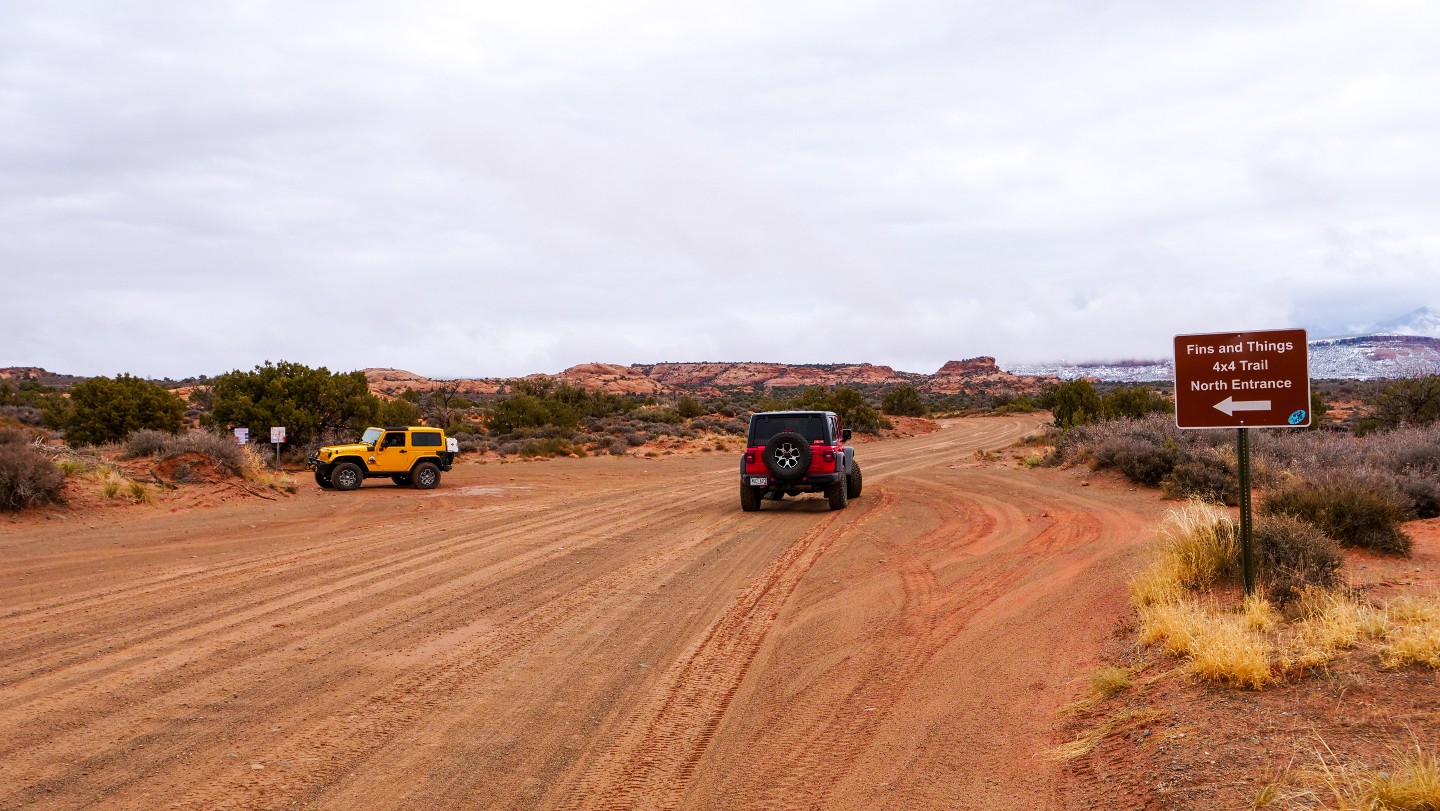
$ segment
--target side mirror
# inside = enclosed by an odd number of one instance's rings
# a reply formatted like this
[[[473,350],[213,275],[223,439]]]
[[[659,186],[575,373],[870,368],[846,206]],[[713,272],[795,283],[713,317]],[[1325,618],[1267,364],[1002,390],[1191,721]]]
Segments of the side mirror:
[[[376,448],[376,443],[372,442],[367,444],[367,450],[370,452],[374,452]]]
[[[850,441],[852,436],[852,429],[848,428],[842,428],[841,432],[841,436],[842,440],[846,442]]]

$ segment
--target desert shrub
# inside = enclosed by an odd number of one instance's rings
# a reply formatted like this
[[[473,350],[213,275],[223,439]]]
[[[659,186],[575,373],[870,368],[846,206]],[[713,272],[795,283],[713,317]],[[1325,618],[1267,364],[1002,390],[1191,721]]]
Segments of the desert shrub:
[[[997,406],[991,409],[992,413],[999,415],[1018,413],[1030,413],[1037,410],[1037,405],[1029,396],[1021,395],[1006,403]]]
[[[0,418],[11,419],[22,424],[33,426],[40,426],[43,421],[43,412],[37,407],[18,405],[0,405]]]
[[[1092,450],[1094,463],[1099,468],[1115,468],[1124,474],[1132,481],[1152,486],[1158,485],[1165,476],[1170,474],[1180,459],[1179,450],[1168,443],[1158,445],[1139,437],[1122,435],[1107,438]]]
[[[1440,421],[1440,375],[1433,374],[1398,380],[1388,384],[1369,401],[1369,413],[1361,426],[1362,431],[1381,429],[1392,429],[1403,425],[1424,426]]]
[[[929,409],[917,390],[912,385],[902,384],[896,386],[885,392],[881,399],[881,411],[886,414],[900,416],[922,417],[929,413]]]
[[[1120,386],[1100,399],[1101,415],[1108,419],[1128,418],[1137,419],[1153,413],[1168,414],[1174,411],[1173,403],[1163,394],[1147,386]]]
[[[863,433],[877,433],[882,429],[894,427],[892,423],[866,401],[864,395],[854,388],[841,385],[829,391],[820,386],[810,386],[786,403],[775,403],[758,400],[755,407],[760,410],[781,410],[786,409],[827,410],[835,412],[839,418],[842,427]]]
[[[1434,477],[1410,476],[1401,476],[1394,485],[1408,507],[1408,512],[1416,518],[1425,519],[1440,517],[1440,480]]]
[[[652,423],[658,423],[668,425],[675,425],[684,421],[682,415],[671,409],[653,406],[641,408],[631,412],[631,416],[636,419]]]
[[[614,456],[621,456],[626,454],[629,445],[623,440],[618,439],[611,442],[608,447],[608,452]]]
[[[8,426],[0,425],[0,446],[9,445],[28,445],[31,440],[31,436],[25,430]]]
[[[462,452],[484,453],[488,451],[493,450],[496,443],[491,438],[476,434],[470,433],[458,434],[458,443]]]
[[[678,415],[685,419],[692,419],[704,415],[706,412],[703,406],[694,398],[688,395],[683,395],[678,400],[675,410]]]
[[[302,364],[282,361],[276,365],[267,361],[248,372],[237,370],[214,377],[204,397],[211,402],[211,412],[200,419],[203,426],[220,431],[238,426],[249,427],[252,438],[268,437],[270,427],[286,426],[288,445],[304,446],[325,433],[347,431],[353,437],[366,427],[380,422],[382,400],[370,393],[364,372],[332,373],[324,367],[311,368]]]
[[[114,378],[96,377],[77,384],[70,390],[69,404],[60,418],[60,425],[71,445],[91,445],[122,441],[137,430],[149,429],[174,433],[180,431],[185,407],[179,398],[158,383],[121,373]]]
[[[648,437],[641,433],[630,432],[624,435],[624,440],[628,446],[635,447],[642,446],[648,441]]]
[[[34,506],[61,501],[65,475],[43,454],[23,444],[10,442],[0,444],[0,510],[16,511]]]
[[[178,438],[175,434],[151,429],[144,429],[131,433],[124,443],[122,458],[130,459],[148,456],[161,457],[172,455],[172,449],[178,445]]]
[[[1279,605],[1289,604],[1306,586],[1333,587],[1338,579],[1342,558],[1337,544],[1312,524],[1289,515],[1279,514],[1264,517],[1253,526],[1252,537],[1257,567],[1268,597]]]
[[[1289,515],[1309,522],[1344,546],[1362,548],[1385,554],[1409,556],[1413,543],[1400,527],[1406,513],[1395,494],[1355,477],[1331,473],[1312,479],[1292,479],[1273,490],[1261,505],[1261,513],[1268,515]]]
[[[517,451],[519,455],[529,457],[568,456],[573,455],[582,457],[587,455],[584,449],[567,440],[556,437],[545,439],[532,439],[521,443]]]
[[[1101,416],[1103,408],[1100,396],[1088,380],[1078,379],[1061,384],[1051,391],[1047,392],[1041,404],[1048,404],[1051,409],[1055,426],[1063,430],[1093,422]]]
[[[192,432],[176,435],[150,430],[141,430],[131,434],[124,444],[121,457],[129,459],[148,456],[163,459],[187,453],[198,453],[212,460],[218,467],[238,475],[243,475],[259,457],[250,454],[231,437],[207,432]]]
[[[1189,458],[1176,464],[1172,470],[1162,479],[1161,484],[1165,497],[1177,499],[1198,499],[1210,503],[1234,505],[1238,503],[1239,485],[1238,474],[1230,469],[1229,465],[1217,455],[1206,454]]]

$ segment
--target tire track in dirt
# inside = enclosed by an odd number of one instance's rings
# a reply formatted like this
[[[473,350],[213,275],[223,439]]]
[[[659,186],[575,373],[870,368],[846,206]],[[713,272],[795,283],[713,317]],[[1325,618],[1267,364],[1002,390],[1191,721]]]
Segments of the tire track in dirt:
[[[862,499],[866,511],[841,523],[832,516],[800,538],[774,563],[768,573],[712,627],[698,647],[664,675],[662,694],[626,722],[612,747],[600,762],[586,766],[587,776],[560,806],[568,811],[620,811],[627,808],[681,808],[697,768],[785,602],[821,556],[838,541],[892,511],[897,503],[892,489],[880,487],[877,498]],[[880,480],[940,464],[934,456],[941,451],[966,451],[995,447],[1034,429],[1027,423],[1004,422],[939,442],[927,437],[891,449],[875,463],[864,462],[868,478],[873,464]],[[826,782],[821,762],[843,772],[844,764],[830,757],[836,748],[847,749],[846,742],[864,737],[864,728],[843,729],[836,723],[820,722],[810,735],[792,735],[793,741],[783,740],[774,750],[789,756],[822,739],[825,743],[814,757],[804,757],[775,795],[762,798],[756,808],[779,808]],[[923,567],[908,567],[904,575],[908,599],[919,604],[934,603],[938,581]],[[939,529],[925,536],[933,541],[947,534]]]
[[[146,633],[126,639],[130,647],[163,641],[170,650],[189,650],[198,642],[247,625],[283,617],[289,622],[300,622],[321,611],[333,613],[336,606],[328,603],[347,594],[369,594],[379,584],[425,576],[437,566],[450,567],[455,557],[508,543],[519,536],[548,532],[565,525],[572,536],[589,537],[638,530],[654,517],[630,517],[638,504],[658,494],[632,496],[586,516],[586,524],[572,528],[567,524],[575,518],[562,514],[531,523],[506,521],[507,528],[494,531],[474,530],[400,554],[344,565],[335,561],[314,570],[284,570],[290,558],[260,557],[252,564],[230,567],[181,586],[168,604],[154,605],[160,594],[138,585],[124,596],[137,606],[133,612],[115,604],[118,598],[107,594],[102,600],[108,610],[108,626],[85,625],[87,637],[67,647],[47,640],[45,657],[25,656],[26,674],[11,678],[1,709],[25,698],[24,682],[40,678],[51,679],[69,668],[81,671],[73,678],[82,682],[102,673],[94,669],[90,637],[113,629],[148,628]],[[214,591],[219,584],[231,584],[245,580],[247,599],[239,603],[218,601],[209,609],[194,610],[194,591]],[[69,620],[97,609],[94,603],[65,612],[31,619],[31,625]],[[524,568],[551,553],[540,548],[502,562],[510,568]],[[348,546],[374,548],[375,533],[355,536]],[[27,649],[17,646],[0,651],[0,660],[23,658],[17,654]],[[304,586],[316,577],[323,577],[328,587],[319,593]],[[257,575],[266,574],[265,583],[254,582]],[[484,573],[491,578],[500,576],[493,570]],[[115,676],[116,669],[102,675]]]
[[[630,717],[617,732],[616,744],[597,767],[593,778],[581,782],[561,809],[617,811],[638,808],[674,808],[783,603],[834,539],[831,529],[844,514],[830,514],[793,543],[743,595],[736,600],[696,647],[663,676],[664,692]]]
[[[136,693],[164,699],[166,704],[173,704],[187,694],[184,690],[185,683],[222,676],[224,671],[249,670],[245,675],[248,680],[266,681],[271,677],[245,663],[261,661],[288,646],[289,641],[266,645],[250,645],[236,650],[243,658],[236,660],[225,655],[228,642],[222,640],[205,646],[216,653],[209,666],[183,668],[183,662],[161,661],[160,675],[152,675],[157,663],[149,653],[155,646],[136,651],[126,666],[139,670],[145,683],[127,684],[114,682],[121,674],[119,666],[113,672],[99,672],[79,685],[47,696],[49,705],[65,699],[67,703],[47,708],[33,704],[20,710],[36,720],[28,727],[31,733],[18,735],[6,741],[4,757],[26,760],[26,755],[43,752],[50,757],[58,754],[46,739],[59,724],[41,723],[46,714],[62,716],[77,704],[84,704],[90,709],[107,706],[115,715],[110,725],[123,733],[124,719],[143,712],[163,716],[137,697]],[[628,513],[633,500],[624,500],[612,511],[542,522],[542,526],[561,543],[572,546],[581,537],[615,537],[601,532],[606,525],[612,530],[638,531],[663,518],[672,521],[678,518],[652,510],[638,510],[629,518],[614,513]],[[340,602],[325,605],[327,612],[342,619],[333,628],[308,632],[305,638],[309,647],[323,649],[329,637],[339,637],[357,627],[364,627],[372,612],[352,616]],[[243,628],[241,621],[213,628],[182,627],[189,634],[185,640],[172,646],[181,650],[177,657],[193,656],[186,646],[195,639]],[[494,582],[496,576],[492,570],[466,575],[461,582],[462,590],[473,590],[481,582]],[[381,601],[381,610],[406,612],[404,606],[385,596],[371,594],[370,599]],[[108,703],[89,686],[102,678],[106,680],[106,693],[117,697]],[[512,568],[522,565],[534,556],[524,555],[504,562]],[[671,488],[661,488],[651,492],[648,498],[667,498]],[[434,593],[455,589],[455,581],[430,590]],[[447,602],[443,592],[435,600],[440,603]],[[682,512],[678,516],[681,521],[692,512]],[[179,749],[185,745],[177,742],[172,748]],[[523,526],[514,532],[525,533]],[[104,764],[90,763],[91,768]],[[337,640],[331,646],[344,644]]]
[[[586,615],[604,612],[606,604],[633,592],[714,533],[714,526],[692,536],[692,541],[664,545],[628,567],[587,583],[539,606],[507,626],[483,630],[454,649],[443,659],[405,674],[380,693],[369,697],[365,713],[328,717],[299,736],[291,737],[277,751],[276,758],[307,764],[289,773],[243,773],[191,792],[181,799],[180,808],[219,809],[245,806],[233,805],[237,796],[268,804],[309,798],[360,763],[404,729],[414,726],[421,718],[441,710],[449,700],[497,666]],[[302,791],[290,786],[295,780],[310,788]],[[733,523],[727,517],[716,524]]]

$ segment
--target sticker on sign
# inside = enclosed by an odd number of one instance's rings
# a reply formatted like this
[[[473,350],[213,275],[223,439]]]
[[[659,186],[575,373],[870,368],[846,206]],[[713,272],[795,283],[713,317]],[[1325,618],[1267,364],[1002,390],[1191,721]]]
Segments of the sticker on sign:
[[[1311,422],[1307,339],[1304,329],[1178,335],[1174,338],[1176,421],[1179,428],[1291,427],[1307,427]]]

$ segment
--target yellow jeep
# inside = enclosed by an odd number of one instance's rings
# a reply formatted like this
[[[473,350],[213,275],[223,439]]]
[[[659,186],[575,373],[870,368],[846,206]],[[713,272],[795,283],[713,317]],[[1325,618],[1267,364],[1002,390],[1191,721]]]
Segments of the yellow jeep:
[[[441,472],[451,470],[458,448],[457,440],[445,437],[443,429],[419,426],[368,427],[358,443],[323,447],[309,457],[308,467],[314,471],[317,484],[326,489],[356,490],[366,478],[390,477],[397,485],[406,486],[413,484],[418,489],[433,489],[439,484]]]

